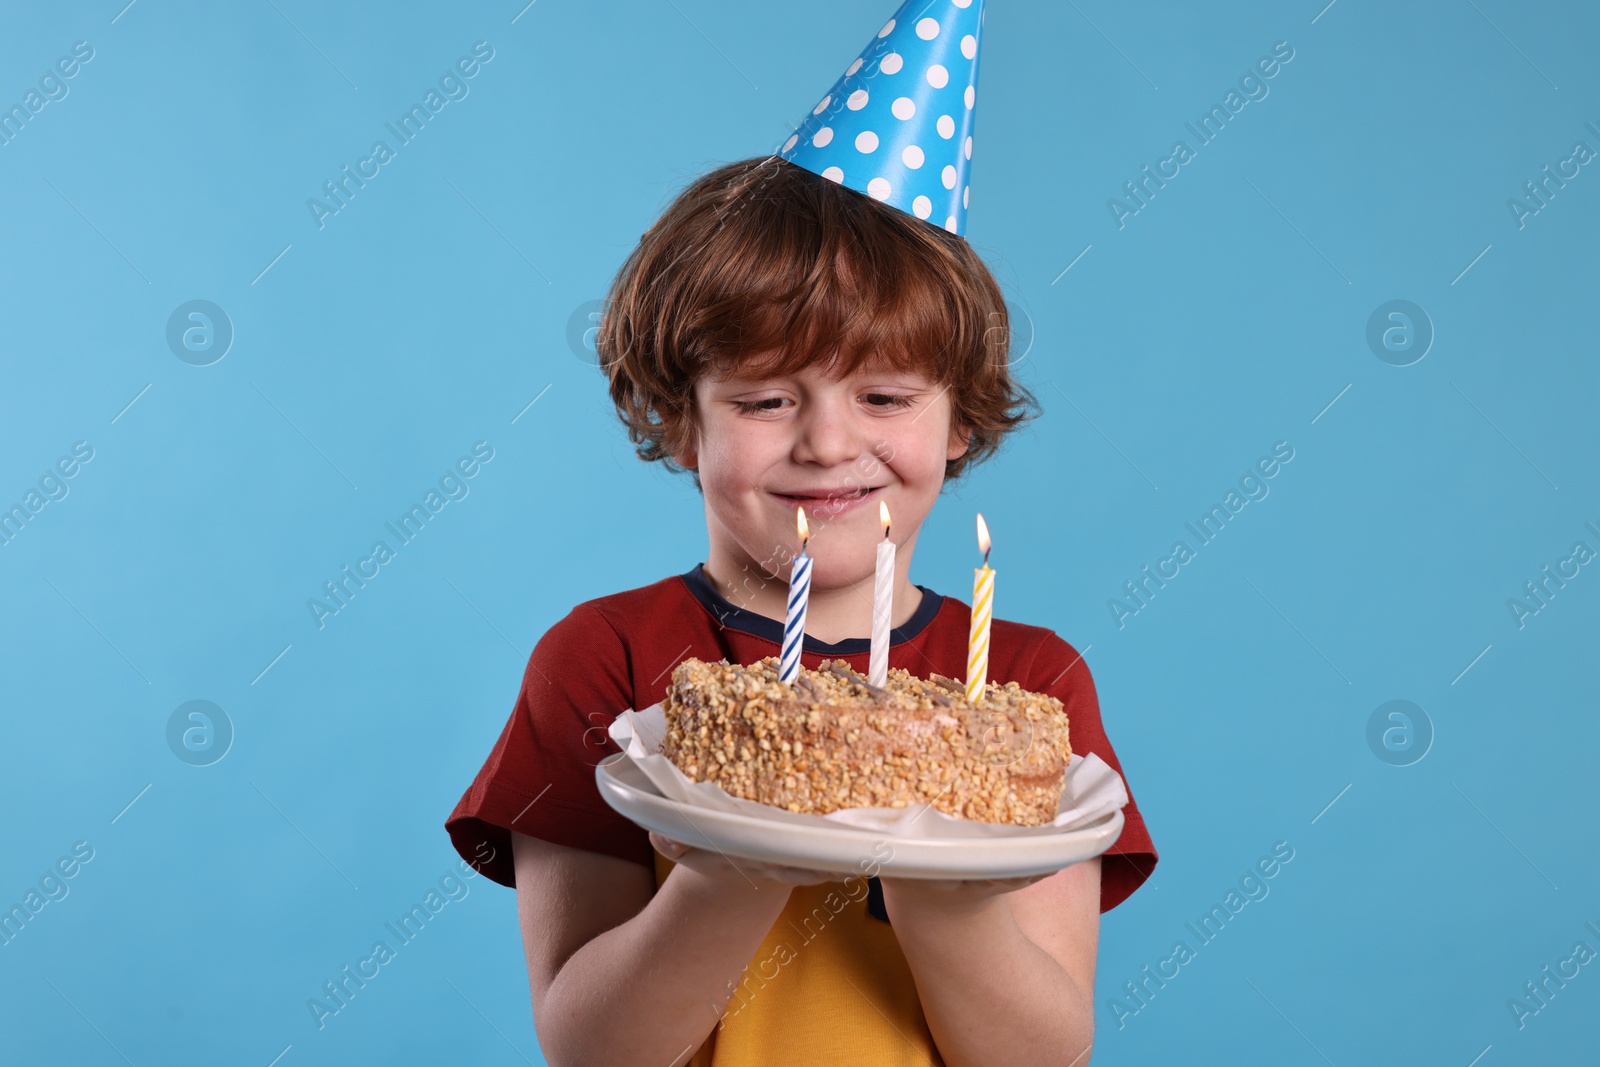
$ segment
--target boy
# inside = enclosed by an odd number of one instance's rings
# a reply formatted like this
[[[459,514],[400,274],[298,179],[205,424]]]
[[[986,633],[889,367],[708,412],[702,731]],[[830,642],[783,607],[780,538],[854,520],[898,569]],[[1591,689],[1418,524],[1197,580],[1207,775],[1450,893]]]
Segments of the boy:
[[[975,78],[980,2],[914,0],[892,21],[777,156],[725,165],[691,184],[643,237],[611,287],[597,342],[616,407],[641,457],[691,474],[705,501],[710,553],[687,573],[579,605],[539,640],[501,739],[446,824],[455,847],[489,878],[516,887],[538,1037],[549,1062],[565,1066],[946,1064],[951,1067],[1088,1062],[1098,915],[1125,899],[1152,872],[1157,856],[1130,792],[1122,835],[1105,855],[1044,877],[936,882],[892,877],[864,858],[861,878],[739,860],[651,835],[610,809],[597,793],[593,766],[617,749],[605,729],[620,711],[661,701],[673,667],[687,657],[745,663],[779,653],[797,506],[807,511],[814,563],[802,662],[839,658],[866,673],[880,501],[887,502],[897,545],[891,667],[964,677],[970,606],[908,580],[916,538],[945,481],[994,452],[1007,432],[1031,415],[1032,397],[1007,374],[1005,305],[994,279],[963,238],[965,191],[972,93],[959,132],[949,124]],[[1091,674],[1074,649],[1048,629],[994,619],[988,677],[1059,697],[1069,718],[1073,748],[1122,769],[1102,729]],[[826,152],[825,124],[867,157],[849,123],[900,120],[907,97],[880,100],[882,113],[854,102],[882,93],[901,70],[933,87],[935,59],[953,99],[923,92],[909,110],[925,112],[927,153],[950,141],[944,157],[876,168]],[[940,207],[906,172],[947,159]]]

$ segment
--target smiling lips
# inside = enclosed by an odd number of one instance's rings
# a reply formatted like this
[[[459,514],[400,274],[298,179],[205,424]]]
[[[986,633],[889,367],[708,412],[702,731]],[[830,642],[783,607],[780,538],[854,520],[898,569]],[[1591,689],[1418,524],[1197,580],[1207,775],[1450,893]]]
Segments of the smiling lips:
[[[772,492],[773,496],[790,504],[796,504],[835,513],[850,509],[866,500],[883,487],[858,487],[853,489],[838,487],[790,492]]]

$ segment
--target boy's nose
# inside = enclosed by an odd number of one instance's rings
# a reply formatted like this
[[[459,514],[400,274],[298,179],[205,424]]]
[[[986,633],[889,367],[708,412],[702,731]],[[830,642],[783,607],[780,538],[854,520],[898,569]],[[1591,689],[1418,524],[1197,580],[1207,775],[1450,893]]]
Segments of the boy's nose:
[[[809,463],[825,467],[832,467],[851,462],[861,454],[862,448],[858,433],[847,412],[839,409],[837,405],[823,402],[811,404],[811,410],[797,420],[793,456],[796,463]]]

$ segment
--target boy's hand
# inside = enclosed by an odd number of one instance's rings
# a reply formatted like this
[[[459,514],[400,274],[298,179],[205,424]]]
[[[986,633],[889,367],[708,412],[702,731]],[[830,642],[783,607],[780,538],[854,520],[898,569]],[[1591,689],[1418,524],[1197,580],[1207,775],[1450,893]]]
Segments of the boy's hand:
[[[848,872],[829,872],[781,865],[743,858],[731,858],[716,850],[691,847],[652,831],[648,836],[653,847],[676,864],[693,871],[719,885],[734,888],[753,886],[758,889],[788,889],[798,885],[812,885],[845,880]]]
[[[1059,872],[1000,879],[914,879],[879,876],[884,893],[886,910],[892,912],[898,908],[924,913],[955,916],[970,914],[983,910],[998,896],[1025,888]]]

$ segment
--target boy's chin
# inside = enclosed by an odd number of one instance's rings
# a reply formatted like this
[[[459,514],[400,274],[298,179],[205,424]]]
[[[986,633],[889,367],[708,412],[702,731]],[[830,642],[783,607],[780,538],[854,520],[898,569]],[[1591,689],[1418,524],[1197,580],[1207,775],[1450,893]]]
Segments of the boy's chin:
[[[811,574],[811,587],[813,592],[843,588],[873,582],[875,577],[875,554],[855,552],[847,558],[842,558],[836,553],[821,553],[814,555]],[[785,566],[782,570],[782,576],[786,581],[789,573]]]

